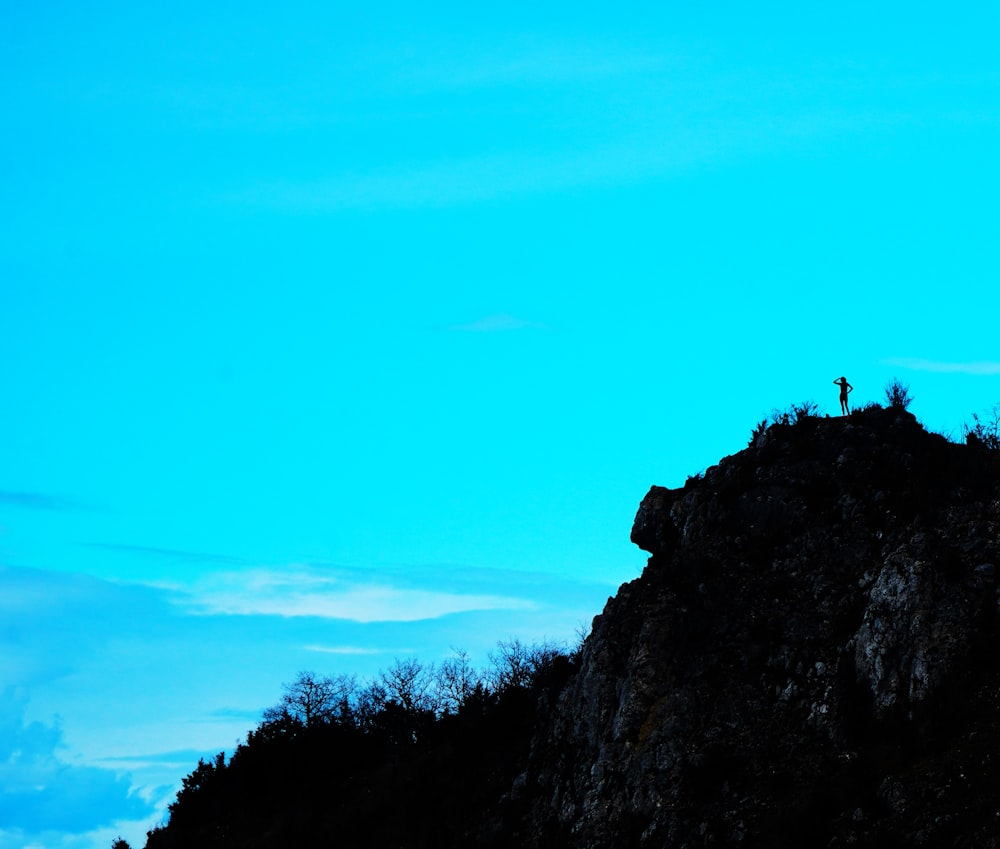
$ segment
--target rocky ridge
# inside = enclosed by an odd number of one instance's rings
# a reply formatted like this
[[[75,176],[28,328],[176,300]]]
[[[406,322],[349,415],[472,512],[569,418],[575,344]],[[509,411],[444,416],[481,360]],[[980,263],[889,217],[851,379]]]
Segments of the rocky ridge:
[[[1000,682],[997,566],[1000,562],[1000,455],[956,444],[928,432],[904,409],[863,410],[847,418],[804,418],[794,424],[776,424],[756,434],[751,444],[676,490],[654,486],[640,504],[631,539],[651,555],[643,574],[611,598],[584,645],[578,671],[555,703],[544,707],[527,769],[515,784],[512,802],[525,811],[524,844],[593,849],[613,847],[1000,847]]]

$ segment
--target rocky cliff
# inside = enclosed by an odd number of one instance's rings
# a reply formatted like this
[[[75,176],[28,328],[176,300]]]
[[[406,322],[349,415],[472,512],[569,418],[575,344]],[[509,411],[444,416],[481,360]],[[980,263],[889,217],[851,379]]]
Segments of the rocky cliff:
[[[808,418],[758,432],[751,445],[676,490],[653,486],[640,505],[631,539],[651,555],[643,574],[611,598],[583,647],[579,671],[545,714],[533,740],[529,767],[514,785],[513,801],[526,810],[525,842],[551,848],[683,847],[1000,846],[1000,627],[997,567],[1000,563],[1000,453],[959,445],[927,432],[903,409],[872,409],[841,419]]]

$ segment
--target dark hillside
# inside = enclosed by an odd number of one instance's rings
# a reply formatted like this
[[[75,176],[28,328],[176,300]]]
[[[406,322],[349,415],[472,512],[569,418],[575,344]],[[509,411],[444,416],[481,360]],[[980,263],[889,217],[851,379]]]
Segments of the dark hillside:
[[[309,728],[287,717],[260,725],[227,763],[222,755],[214,763],[202,763],[187,779],[172,808],[168,825],[149,834],[146,849],[198,849],[202,847],[239,847],[243,849],[275,849],[298,846],[438,848],[507,846],[507,835],[518,833],[525,814],[509,801],[509,789],[525,766],[539,700],[561,689],[572,668],[568,657],[552,654],[525,685],[472,693],[457,713],[436,717],[433,712],[407,710],[390,701],[369,717],[353,713]]]
[[[531,773],[536,829],[550,846],[789,846],[996,846],[1000,822],[1000,670],[998,663],[997,567],[1000,562],[1000,453],[950,443],[924,429],[902,409],[872,409],[844,419],[811,418],[761,431],[748,448],[675,491],[654,487],[640,505],[631,539],[652,554],[645,572],[610,601],[584,648],[580,671],[564,694],[547,736],[536,740]]]
[[[842,419],[805,417],[756,432],[752,444],[676,490],[653,487],[640,504],[631,539],[652,555],[641,577],[622,587],[595,622],[578,658],[550,657],[526,685],[478,695],[453,716],[386,712],[374,726],[337,722],[314,729],[261,727],[229,764],[202,765],[179,796],[168,826],[149,835],[148,849],[212,846],[519,847],[594,849],[641,847],[1000,847],[1000,625],[997,570],[1000,565],[1000,450],[959,445],[927,432],[902,409],[870,409]]]

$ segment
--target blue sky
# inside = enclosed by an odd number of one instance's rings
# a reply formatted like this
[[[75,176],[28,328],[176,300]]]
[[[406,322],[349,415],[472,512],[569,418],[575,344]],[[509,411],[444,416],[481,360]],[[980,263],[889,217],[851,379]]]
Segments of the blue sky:
[[[925,426],[960,438],[963,423],[1000,400],[1000,352],[996,344],[1000,114],[997,10],[989,4],[853,4],[813,11],[798,4],[544,4],[504,4],[495,11],[454,4],[177,3],[158,11],[119,2],[7,4],[0,13],[0,198],[0,788],[0,849],[105,849],[118,833],[138,845],[200,755],[234,747],[299,669],[371,675],[401,656],[436,662],[457,646],[482,663],[499,638],[572,640],[621,583],[639,575],[645,557],[627,541],[636,506],[651,483],[672,486],[744,446],[755,423],[773,409],[809,399],[836,412],[835,376],[848,375],[857,403],[878,399],[891,376],[908,382]]]

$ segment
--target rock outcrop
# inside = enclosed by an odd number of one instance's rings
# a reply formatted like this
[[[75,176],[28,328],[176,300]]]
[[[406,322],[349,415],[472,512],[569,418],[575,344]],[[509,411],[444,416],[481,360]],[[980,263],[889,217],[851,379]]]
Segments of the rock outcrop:
[[[1000,564],[1000,456],[930,435],[905,410],[873,408],[842,419],[811,418],[765,429],[747,447],[678,489],[652,488],[641,502],[631,539],[652,555],[641,577],[623,586],[594,622],[574,678],[539,723],[528,769],[515,786],[514,799],[528,811],[524,836],[531,845],[580,849],[639,847],[1000,847],[1000,627],[997,568]]]

